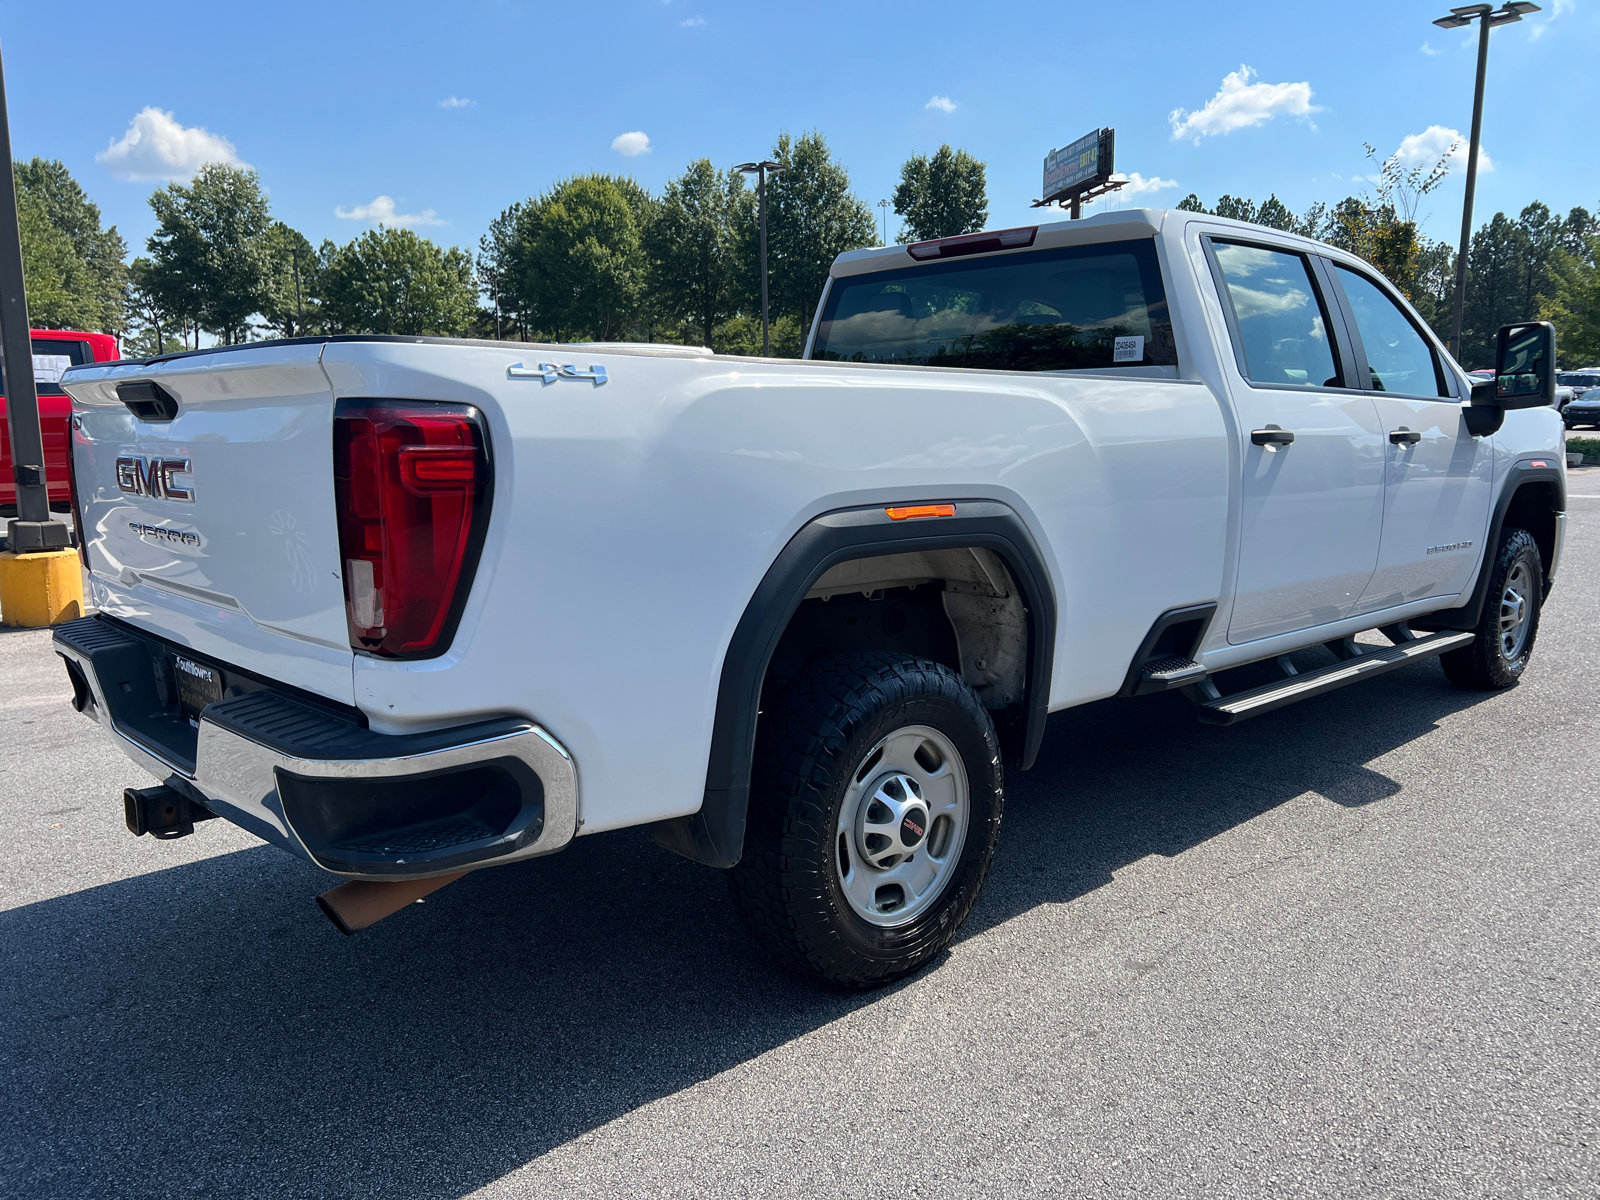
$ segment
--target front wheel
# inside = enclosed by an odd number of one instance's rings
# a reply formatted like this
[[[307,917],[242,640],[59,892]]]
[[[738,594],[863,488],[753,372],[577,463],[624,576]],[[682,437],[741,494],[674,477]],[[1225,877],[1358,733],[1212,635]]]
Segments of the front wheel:
[[[1441,655],[1439,660],[1447,677],[1458,686],[1486,690],[1503,689],[1518,682],[1531,657],[1538,629],[1543,586],[1542,562],[1535,538],[1520,527],[1504,529],[1497,552],[1486,568],[1492,573],[1473,644]]]
[[[744,856],[728,875],[733,896],[755,935],[780,954],[829,982],[857,987],[879,986],[919,968],[948,944],[973,907],[992,860],[1003,807],[1002,767],[994,727],[982,703],[958,673],[938,663],[905,655],[852,652],[825,657],[791,680],[761,717]]]

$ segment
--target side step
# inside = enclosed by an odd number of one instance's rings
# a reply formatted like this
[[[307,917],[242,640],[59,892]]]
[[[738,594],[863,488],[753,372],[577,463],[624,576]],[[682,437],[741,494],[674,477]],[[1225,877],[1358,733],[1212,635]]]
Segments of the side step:
[[[1435,656],[1472,643],[1475,633],[1446,631],[1406,639],[1389,648],[1361,652],[1354,657],[1318,670],[1228,696],[1216,696],[1198,703],[1198,717],[1205,724],[1230,725],[1383,673],[1417,660]]]

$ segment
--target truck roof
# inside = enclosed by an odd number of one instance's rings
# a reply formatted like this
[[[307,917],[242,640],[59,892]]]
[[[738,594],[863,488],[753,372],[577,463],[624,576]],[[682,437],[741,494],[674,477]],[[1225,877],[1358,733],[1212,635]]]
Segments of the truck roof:
[[[1000,246],[967,253],[990,255],[1016,253],[1160,235],[1169,219],[1185,220],[1194,219],[1236,228],[1243,233],[1293,240],[1323,253],[1338,251],[1301,235],[1223,217],[1177,209],[1130,209],[1103,213],[1077,220],[1063,220],[1018,227],[1022,230],[1034,229],[1035,235],[1027,244],[1011,248]],[[830,277],[838,278],[947,260],[935,258],[919,260],[910,253],[910,247],[932,243],[915,243],[884,247],[867,248],[840,253],[830,269]],[[997,234],[1008,230],[982,231]]]

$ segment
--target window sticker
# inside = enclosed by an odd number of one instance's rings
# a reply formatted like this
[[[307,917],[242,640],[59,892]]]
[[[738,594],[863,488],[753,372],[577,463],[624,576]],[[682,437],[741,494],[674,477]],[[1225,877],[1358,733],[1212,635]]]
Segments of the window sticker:
[[[73,365],[71,356],[63,355],[32,354],[35,382],[46,383],[59,383],[66,369]]]
[[[1113,342],[1113,363],[1134,362],[1141,362],[1144,357],[1144,349],[1145,337],[1141,335],[1136,336],[1116,337]]]

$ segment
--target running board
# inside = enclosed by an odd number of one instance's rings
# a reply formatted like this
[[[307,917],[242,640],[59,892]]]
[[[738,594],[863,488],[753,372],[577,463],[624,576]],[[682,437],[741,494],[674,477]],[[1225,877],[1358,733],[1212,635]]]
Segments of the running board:
[[[1470,644],[1476,635],[1470,632],[1446,632],[1409,638],[1389,648],[1363,651],[1355,657],[1316,671],[1295,675],[1287,679],[1231,695],[1206,700],[1198,705],[1198,717],[1204,724],[1229,725],[1379,675],[1417,660],[1432,657]]]

